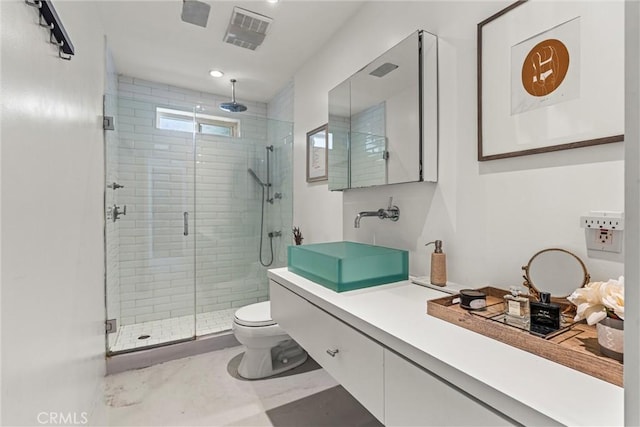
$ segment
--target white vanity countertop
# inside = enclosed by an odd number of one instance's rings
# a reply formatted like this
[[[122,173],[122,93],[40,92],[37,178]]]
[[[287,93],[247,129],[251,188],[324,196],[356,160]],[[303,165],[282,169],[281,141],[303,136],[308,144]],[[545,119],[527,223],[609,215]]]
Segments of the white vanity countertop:
[[[612,426],[624,424],[624,393],[622,388],[548,360],[426,314],[426,301],[447,295],[439,291],[423,287],[406,281],[340,293],[335,292],[288,271],[287,267],[268,271],[270,278],[400,354],[440,376],[506,414],[513,416],[501,402],[500,393],[564,425]],[[467,384],[464,380],[467,376],[477,380]],[[483,389],[474,386],[478,381],[487,387]],[[441,369],[433,369],[438,364]],[[455,375],[461,372],[467,375]]]

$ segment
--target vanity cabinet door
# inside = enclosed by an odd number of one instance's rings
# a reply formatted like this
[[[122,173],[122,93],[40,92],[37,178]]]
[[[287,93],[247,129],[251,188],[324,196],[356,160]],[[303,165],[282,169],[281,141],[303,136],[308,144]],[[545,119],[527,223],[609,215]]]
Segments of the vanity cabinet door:
[[[271,317],[316,360],[332,376],[380,421],[384,423],[383,358],[383,348],[369,338],[275,282],[270,281]]]
[[[499,413],[466,394],[429,372],[411,363],[385,348],[384,354],[385,376],[385,424],[389,426],[499,426],[514,425]]]

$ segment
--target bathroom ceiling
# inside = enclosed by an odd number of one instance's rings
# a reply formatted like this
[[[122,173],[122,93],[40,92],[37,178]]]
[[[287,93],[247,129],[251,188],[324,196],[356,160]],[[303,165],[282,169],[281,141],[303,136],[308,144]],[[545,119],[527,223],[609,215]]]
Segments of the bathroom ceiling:
[[[236,95],[240,100],[267,102],[292,78],[295,73],[362,5],[364,1],[317,1],[283,0],[274,4],[263,1],[242,1],[202,0],[212,5],[206,29],[181,20],[182,0],[147,1],[102,1],[98,4],[110,47],[119,73],[172,85],[224,95],[231,92],[229,79],[237,78]],[[263,44],[253,51],[222,42],[234,5],[274,18]],[[210,69],[220,69],[226,74],[220,78],[211,78],[208,73]]]

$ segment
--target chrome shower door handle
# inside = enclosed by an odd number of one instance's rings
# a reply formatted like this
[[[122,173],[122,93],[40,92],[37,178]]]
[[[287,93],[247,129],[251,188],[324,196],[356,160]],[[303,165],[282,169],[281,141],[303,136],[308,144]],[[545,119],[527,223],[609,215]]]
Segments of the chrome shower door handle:
[[[188,212],[184,212],[183,215],[183,234],[184,236],[188,236],[189,232],[188,215],[189,215]]]

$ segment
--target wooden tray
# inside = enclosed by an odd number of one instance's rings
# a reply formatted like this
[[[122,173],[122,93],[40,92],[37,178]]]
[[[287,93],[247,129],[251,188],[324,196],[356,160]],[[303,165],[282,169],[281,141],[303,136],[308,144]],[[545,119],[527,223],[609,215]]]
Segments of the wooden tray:
[[[453,295],[427,301],[427,314],[481,334],[600,379],[621,387],[623,386],[623,364],[613,359],[601,355],[597,339],[596,326],[590,326],[583,322],[573,323],[562,331],[546,339],[533,335],[526,331],[495,320],[496,316],[502,312],[504,302],[503,298],[509,291],[491,287],[477,289],[487,294],[487,309],[480,311],[468,311],[451,302],[459,295]]]

